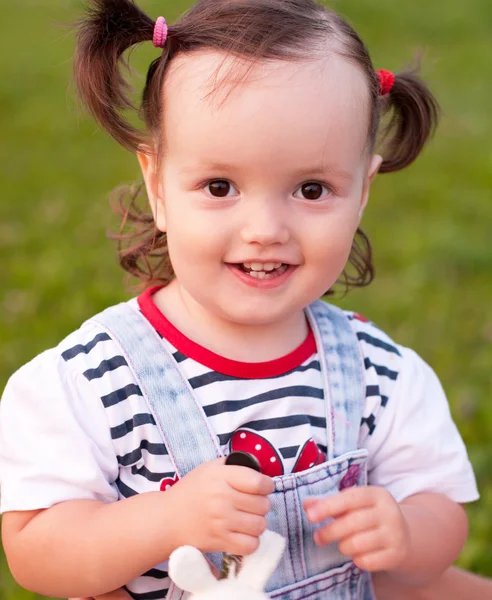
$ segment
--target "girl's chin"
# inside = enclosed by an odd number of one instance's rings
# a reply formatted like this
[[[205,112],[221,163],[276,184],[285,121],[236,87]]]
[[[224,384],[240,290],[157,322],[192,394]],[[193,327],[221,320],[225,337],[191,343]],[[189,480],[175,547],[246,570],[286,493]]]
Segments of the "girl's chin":
[[[280,302],[271,301],[259,302],[255,299],[248,301],[247,297],[237,300],[232,299],[231,302],[221,302],[220,306],[216,306],[216,315],[223,319],[240,326],[251,326],[249,327],[261,326],[265,327],[289,320],[304,309],[294,306]]]

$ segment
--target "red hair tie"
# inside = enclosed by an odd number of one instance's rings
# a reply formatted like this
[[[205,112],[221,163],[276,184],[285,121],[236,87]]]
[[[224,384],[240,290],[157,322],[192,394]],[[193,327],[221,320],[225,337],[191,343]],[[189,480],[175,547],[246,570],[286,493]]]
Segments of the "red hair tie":
[[[380,86],[379,89],[379,95],[383,96],[387,95],[392,89],[394,85],[395,81],[395,75],[393,72],[383,69],[379,69],[376,73],[378,77]]]

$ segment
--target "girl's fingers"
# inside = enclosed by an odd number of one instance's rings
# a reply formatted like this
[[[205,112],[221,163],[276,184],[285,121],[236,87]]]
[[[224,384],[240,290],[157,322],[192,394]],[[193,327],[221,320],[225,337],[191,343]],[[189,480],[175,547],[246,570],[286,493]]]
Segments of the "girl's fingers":
[[[257,538],[267,529],[267,522],[265,517],[245,512],[239,512],[234,515],[230,528],[233,531]]]
[[[230,465],[226,466],[227,476],[226,480],[232,488],[240,492],[257,495],[267,495],[272,493],[275,487],[272,478],[245,467]]]
[[[336,517],[364,508],[368,508],[374,505],[375,501],[373,489],[368,485],[363,487],[356,487],[344,490],[342,492],[322,498],[310,498],[304,501],[303,505],[311,522],[316,523],[331,518]]]
[[[251,494],[247,494],[239,492],[235,492],[232,498],[233,506],[239,511],[256,515],[262,516],[262,517],[266,516],[270,509],[270,501],[267,496],[260,496]]]
[[[333,542],[338,541],[363,531],[375,529],[379,525],[377,515],[373,509],[362,509],[342,516],[334,520],[319,530],[319,536],[324,546]]]
[[[371,572],[388,571],[392,570],[399,562],[399,558],[396,552],[390,549],[383,550],[379,550],[358,556],[351,557],[356,565],[363,570]]]
[[[346,556],[351,557],[373,553],[385,549],[379,529],[374,529],[355,534],[339,542],[338,546],[340,553]]]
[[[226,551],[231,554],[242,556],[245,556],[251,554],[256,551],[259,545],[259,538],[257,537],[247,535],[240,533],[232,532],[227,537],[227,546]]]

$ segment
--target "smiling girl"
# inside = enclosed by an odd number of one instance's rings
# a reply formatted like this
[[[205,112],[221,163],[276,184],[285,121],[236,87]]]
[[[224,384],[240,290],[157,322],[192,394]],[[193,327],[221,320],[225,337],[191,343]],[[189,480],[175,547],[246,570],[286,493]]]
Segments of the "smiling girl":
[[[467,538],[467,520],[461,504],[478,498],[474,475],[436,374],[411,350],[397,344],[365,318],[318,300],[340,282],[348,287],[368,285],[373,275],[369,242],[359,227],[375,174],[400,170],[414,161],[436,125],[438,109],[432,94],[415,74],[375,71],[362,40],[339,16],[309,0],[201,0],[172,28],[162,16],[155,22],[128,0],[93,0],[79,28],[75,73],[80,95],[96,119],[118,142],[138,155],[151,213],[127,209],[124,222],[136,224],[134,243],[120,254],[122,265],[145,282],[144,294],[93,317],[54,348],[42,354],[11,376],[0,406],[0,463],[4,545],[12,572],[22,586],[52,596],[96,596],[124,586],[136,600],[180,599],[181,593],[167,578],[167,558],[176,547],[186,544],[198,547],[219,567],[222,553],[246,555],[254,551],[266,526],[286,536],[289,544],[267,589],[276,599],[373,599],[372,573],[382,573],[398,582],[416,586],[432,580],[454,562]],[[137,130],[125,120],[121,110],[130,105],[118,65],[124,51],[147,40],[162,50],[149,69],[140,112],[146,128]],[[223,463],[233,450],[255,456],[262,473]],[[382,113],[393,115],[383,146],[376,152],[376,137]]]

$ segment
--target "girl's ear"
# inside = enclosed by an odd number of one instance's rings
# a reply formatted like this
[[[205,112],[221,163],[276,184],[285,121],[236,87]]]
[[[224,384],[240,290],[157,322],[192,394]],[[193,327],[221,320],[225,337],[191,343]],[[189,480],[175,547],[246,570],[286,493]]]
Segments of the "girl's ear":
[[[371,156],[368,167],[367,175],[364,184],[361,197],[361,201],[360,205],[359,216],[361,218],[367,204],[369,197],[370,186],[378,173],[382,163],[383,159],[380,155],[374,155]]]
[[[147,192],[148,199],[154,218],[157,227],[160,231],[165,232],[165,208],[163,200],[162,187],[162,183],[159,178],[158,171],[157,156],[154,149],[150,146],[144,145],[140,145],[137,155],[143,176]]]

